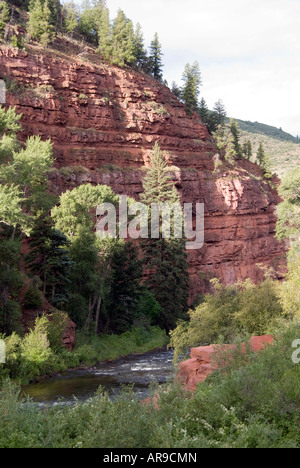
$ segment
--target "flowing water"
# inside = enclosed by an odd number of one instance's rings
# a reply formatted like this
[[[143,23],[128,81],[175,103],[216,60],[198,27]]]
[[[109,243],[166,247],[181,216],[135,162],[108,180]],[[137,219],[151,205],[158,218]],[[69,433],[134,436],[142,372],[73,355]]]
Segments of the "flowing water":
[[[131,356],[108,363],[103,363],[91,369],[71,370],[51,379],[27,386],[23,388],[23,393],[42,406],[46,404],[54,405],[58,403],[69,404],[73,404],[76,399],[82,402],[87,400],[94,395],[100,385],[107,391],[112,399],[118,395],[124,386],[132,386],[137,398],[143,399],[149,395],[149,388],[152,383],[164,383],[174,375],[174,369],[172,361],[173,357],[173,352],[169,350],[167,351],[159,351],[149,352],[140,356]]]

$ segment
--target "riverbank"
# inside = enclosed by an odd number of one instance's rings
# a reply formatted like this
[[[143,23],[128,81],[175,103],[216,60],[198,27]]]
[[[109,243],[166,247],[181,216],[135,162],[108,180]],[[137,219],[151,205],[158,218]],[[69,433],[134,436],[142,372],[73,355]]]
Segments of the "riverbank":
[[[105,391],[101,390],[92,398],[84,403],[77,402],[72,406],[58,405],[40,410],[39,406],[20,398],[20,389],[9,381],[5,382],[0,394],[0,448],[138,448],[185,448],[189,449],[204,448],[300,448],[300,399],[299,395],[300,375],[300,366],[294,363],[292,357],[293,348],[292,343],[300,337],[300,323],[292,323],[277,332],[275,343],[258,353],[248,353],[246,361],[244,352],[234,363],[230,358],[230,369],[220,370],[198,385],[192,397],[178,381],[154,390],[159,401],[159,411],[151,398],[147,404],[141,405],[139,400],[135,398],[132,390],[124,390],[113,402]]]
[[[106,361],[111,361],[137,353],[142,354],[155,349],[160,349],[167,345],[169,340],[165,332],[156,326],[148,329],[135,328],[120,335],[109,335],[97,336],[78,333],[75,349],[71,351],[61,347],[53,347],[44,335],[42,329],[37,328],[23,338],[13,335],[5,339],[7,352],[6,357],[6,364],[0,364],[0,382],[9,377],[19,384],[24,385],[41,380],[65,371],[82,367],[88,368]]]

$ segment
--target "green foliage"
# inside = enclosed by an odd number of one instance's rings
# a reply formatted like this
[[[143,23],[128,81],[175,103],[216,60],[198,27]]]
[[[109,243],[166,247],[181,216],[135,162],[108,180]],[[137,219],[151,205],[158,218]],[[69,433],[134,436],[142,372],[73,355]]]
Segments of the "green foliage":
[[[112,33],[111,29],[109,16],[109,12],[108,8],[104,8],[100,17],[98,25],[98,50],[102,57],[106,60],[110,60],[112,53]]]
[[[212,281],[214,288],[214,294],[207,294],[203,302],[196,309],[189,312],[190,322],[186,323],[181,322],[176,329],[171,332],[171,344],[175,349],[175,359],[178,359],[181,354],[186,352],[191,346],[207,345],[213,343],[223,342],[230,343],[238,336],[242,334],[263,335],[273,328],[282,314],[282,309],[279,302],[279,291],[278,284],[268,276],[264,281],[257,285],[255,285],[249,280],[243,283],[232,286],[224,286],[217,280]]]
[[[77,27],[78,27],[78,22],[75,4],[72,0],[71,2],[64,4],[63,9],[64,22],[64,26],[66,30],[66,32],[72,35]]]
[[[300,221],[300,192],[299,188],[300,184],[300,168],[287,173],[284,177],[279,188],[279,193],[283,199],[283,202],[278,207],[278,220],[276,228],[276,235],[279,240],[288,239],[291,247],[289,255],[290,260],[297,259],[300,249],[299,243]]]
[[[56,224],[56,228],[65,234],[69,239],[80,235],[83,229],[90,231],[92,231],[95,221],[95,214],[97,206],[105,202],[112,203],[118,203],[118,198],[109,186],[93,186],[90,184],[86,184],[78,187],[71,191],[69,190],[62,194],[60,198],[60,202],[59,206],[54,207],[52,211],[52,217]],[[94,212],[94,219],[90,213],[92,209]]]
[[[162,47],[159,41],[159,37],[157,32],[155,34],[150,46],[149,67],[150,72],[154,78],[158,81],[162,81],[163,76],[162,69],[163,68],[162,61]]]
[[[25,258],[25,262],[28,273],[40,279],[42,286],[43,294],[54,307],[61,308],[65,308],[69,298],[69,286],[70,282],[69,278],[70,270],[72,263],[67,249],[69,245],[67,238],[60,232],[53,228],[53,224],[49,218],[39,217],[36,221],[29,240],[30,251]]]
[[[8,22],[9,18],[9,8],[7,2],[3,0],[1,0],[0,3],[0,39],[1,37],[6,23]]]
[[[18,49],[23,49],[24,45],[23,40],[21,35],[15,35],[11,38],[11,42],[12,46]]]
[[[192,66],[188,63],[185,67],[182,79],[185,83],[181,90],[181,98],[186,105],[186,109],[189,114],[198,110],[198,97],[200,93],[201,79],[201,75],[198,62],[195,62]]]
[[[45,448],[116,448],[182,448],[191,449],[204,448],[300,448],[299,429],[300,417],[299,406],[300,367],[291,361],[291,343],[300,336],[300,324],[295,322],[279,331],[275,344],[260,352],[243,354],[244,364],[238,367],[233,368],[226,373],[220,372],[210,377],[206,382],[199,384],[192,398],[178,382],[153,389],[157,397],[153,401],[141,404],[130,389],[124,389],[123,393],[112,401],[101,387],[93,399],[84,404],[74,401],[74,406],[59,405],[53,408],[45,408],[41,412],[38,406],[19,398],[20,390],[7,379],[3,384],[0,396],[0,447]],[[92,348],[86,346],[86,352],[91,352]],[[159,410],[155,405],[158,401]]]
[[[265,151],[262,143],[260,143],[257,154],[257,161],[258,163],[261,167],[263,169],[264,177],[269,178],[273,177],[272,176],[270,167],[271,165],[270,158],[269,156]]]
[[[32,284],[30,284],[26,291],[24,295],[24,299],[23,304],[26,309],[34,309],[36,310],[42,307],[43,301],[42,295],[40,290],[35,286]]]
[[[46,317],[36,318],[35,327],[22,339],[20,346],[20,358],[21,362],[20,367],[20,374],[22,377],[26,377],[30,376],[31,380],[44,373],[46,373],[49,361],[52,356],[52,352],[50,346],[47,333],[48,321]]]
[[[112,63],[113,63],[119,66],[129,65],[133,65],[136,61],[135,53],[134,36],[134,31],[133,24],[131,20],[127,18],[123,11],[119,9],[116,17],[113,23],[112,30]]]
[[[53,14],[50,9],[48,0],[31,0],[29,8],[29,13],[28,29],[27,29],[29,37],[40,42],[42,45],[46,46],[53,40],[55,36],[55,32],[53,24]],[[50,1],[50,5],[52,4]]]
[[[276,236],[280,241],[288,240],[290,248],[288,255],[288,264],[289,268],[286,280],[281,287],[281,292],[280,296],[285,315],[290,318],[298,317],[300,312],[300,298],[299,294],[300,280],[300,264],[299,260],[300,246],[299,236],[300,230],[300,169],[296,169],[287,173],[283,178],[279,189],[279,193],[284,200],[278,207],[278,219],[276,229]]]
[[[174,214],[171,223],[170,238],[165,238],[164,234],[160,228],[159,238],[146,240],[142,242],[145,269],[150,272],[147,279],[146,284],[152,294],[153,293],[162,310],[158,323],[162,327],[168,331],[175,326],[178,319],[184,317],[187,309],[189,281],[187,259],[184,242],[182,239],[176,239],[174,233],[176,222],[179,223]],[[160,149],[159,145],[156,143],[153,149],[150,166],[147,170],[147,174],[143,182],[144,193],[141,196],[141,201],[149,206],[153,203],[160,204],[165,203],[168,207],[176,205],[180,207],[180,197],[166,170],[167,164],[164,153]],[[161,217],[160,213],[160,225],[162,228]]]

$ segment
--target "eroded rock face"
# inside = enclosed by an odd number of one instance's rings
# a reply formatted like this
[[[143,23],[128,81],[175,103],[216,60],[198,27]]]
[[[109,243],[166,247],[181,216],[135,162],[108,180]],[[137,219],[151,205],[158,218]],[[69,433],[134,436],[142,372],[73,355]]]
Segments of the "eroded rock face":
[[[141,192],[144,169],[156,140],[167,153],[170,169],[183,203],[205,203],[205,244],[203,248],[189,252],[191,287],[191,299],[208,290],[210,278],[217,276],[227,283],[232,283],[249,277],[255,281],[262,278],[262,272],[257,265],[272,266],[281,277],[285,249],[274,237],[276,218],[276,206],[279,201],[277,193],[266,181],[262,180],[260,168],[247,161],[240,161],[234,169],[226,168],[219,172],[214,172],[214,156],[217,151],[209,133],[198,117],[188,117],[183,106],[166,87],[141,74],[105,65],[93,65],[44,53],[42,55],[2,48],[0,52],[0,78],[9,77],[12,92],[8,93],[7,105],[15,106],[22,115],[23,130],[21,136],[24,141],[29,135],[38,134],[44,139],[52,138],[56,169],[49,174],[52,190],[59,193],[83,183],[102,184],[110,185],[116,193],[132,196],[138,199]]]
[[[179,370],[177,376],[187,390],[194,392],[198,383],[204,382],[209,375],[220,366],[219,360],[222,359],[222,353],[226,353],[234,349],[234,345],[224,345],[220,346],[216,345],[211,345],[191,349],[191,359],[184,361],[179,364]],[[262,336],[255,336],[250,338],[249,349],[255,352],[261,351],[274,342],[274,338],[270,335],[266,335]],[[246,346],[244,343],[241,348],[242,352],[246,350]]]

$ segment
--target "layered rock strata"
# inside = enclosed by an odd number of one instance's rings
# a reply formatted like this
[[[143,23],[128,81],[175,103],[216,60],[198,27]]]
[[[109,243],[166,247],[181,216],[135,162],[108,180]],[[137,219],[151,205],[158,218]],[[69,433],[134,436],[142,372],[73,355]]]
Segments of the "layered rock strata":
[[[110,185],[117,193],[135,197],[138,201],[142,188],[142,181],[153,145],[157,141],[166,153],[170,169],[183,203],[203,203],[205,207],[205,242],[203,248],[191,251],[189,257],[192,299],[209,289],[209,280],[216,276],[228,284],[251,277],[254,281],[262,278],[262,271],[258,265],[274,267],[279,278],[282,274],[284,248],[274,237],[276,218],[276,206],[279,201],[277,193],[263,177],[259,167],[245,160],[240,162],[233,168],[225,165],[215,172],[214,157],[217,151],[211,136],[197,115],[188,116],[183,105],[167,88],[148,77],[131,70],[126,70],[104,64],[94,64],[72,57],[52,52],[22,51],[1,47],[0,52],[0,78],[5,78],[8,85],[7,105],[16,106],[17,112],[22,113],[22,132],[19,136],[24,142],[29,135],[38,134],[44,139],[50,138],[54,145],[55,169],[49,175],[52,190],[59,193],[83,183],[102,184]]]

